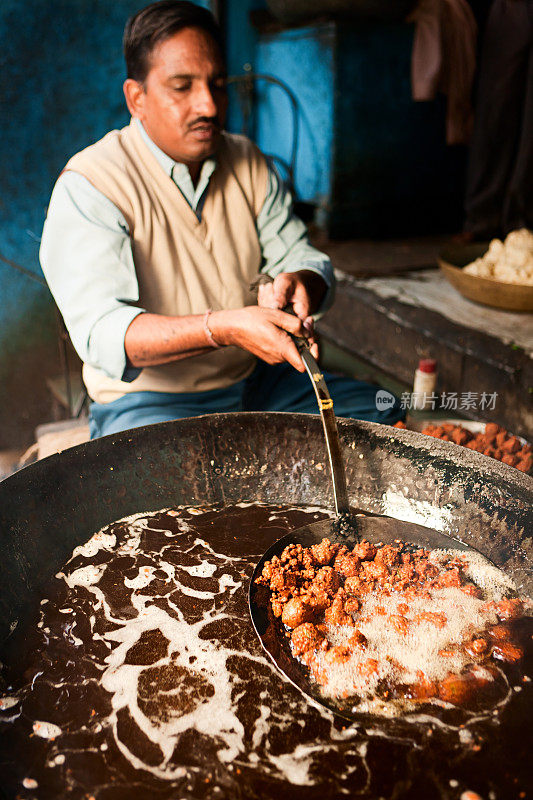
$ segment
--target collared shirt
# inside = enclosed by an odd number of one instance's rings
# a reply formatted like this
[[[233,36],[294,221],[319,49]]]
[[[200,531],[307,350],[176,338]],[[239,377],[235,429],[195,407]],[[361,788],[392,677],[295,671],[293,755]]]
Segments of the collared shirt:
[[[53,190],[44,227],[40,251],[42,269],[78,353],[84,362],[102,370],[111,377],[132,382],[141,370],[128,366],[124,345],[125,332],[134,318],[146,310],[134,305],[140,298],[127,223],[121,211],[83,176],[73,171],[66,171],[60,176]],[[334,287],[333,271],[328,257],[309,245],[305,225],[293,214],[291,197],[273,167],[269,166],[266,198],[256,221],[263,262],[261,270],[273,277],[280,273],[308,269],[321,275],[329,288],[321,309],[321,314],[332,303]],[[146,143],[166,173],[170,176],[200,220],[209,182],[216,165],[216,158],[204,160],[196,188],[186,165],[172,160],[149,138],[140,121],[135,120]]]
[[[200,220],[210,178],[216,167],[216,161],[214,157],[206,159],[202,165],[197,185],[194,186],[188,167],[184,163],[176,162],[160,149],[149,137],[139,119],[133,119],[145,143],[165,172],[170,176]]]

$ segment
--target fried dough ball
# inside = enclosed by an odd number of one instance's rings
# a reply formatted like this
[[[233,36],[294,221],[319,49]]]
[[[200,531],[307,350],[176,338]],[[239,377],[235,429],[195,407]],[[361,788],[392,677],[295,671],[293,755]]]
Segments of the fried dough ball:
[[[513,619],[522,615],[524,610],[524,605],[522,601],[516,597],[512,599],[505,599],[496,604],[495,609],[498,616],[501,620]]]
[[[366,540],[363,540],[352,549],[352,554],[361,560],[361,561],[370,560],[374,558],[377,552],[377,548],[372,544]]]
[[[516,465],[517,469],[526,473],[530,471],[533,465],[533,454],[527,454],[520,459]]]
[[[346,578],[355,576],[357,575],[360,562],[360,559],[352,554],[339,553],[335,559],[334,566],[335,570],[340,573]]]
[[[411,581],[415,574],[415,565],[410,562],[404,562],[398,569],[398,573],[400,580],[405,581],[407,584]]]
[[[293,589],[297,586],[297,575],[293,572],[278,570],[280,571],[275,571],[270,580],[270,587],[271,591],[276,591],[280,592]]]
[[[353,625],[353,620],[351,616],[344,611],[345,592],[343,590],[339,590],[333,601],[332,605],[325,611],[325,620],[327,624],[336,625]]]
[[[409,629],[409,620],[401,615],[389,615],[388,619],[391,624],[396,631],[402,636],[407,634]]]
[[[451,434],[451,438],[453,442],[459,445],[464,445],[468,442],[470,438],[466,430],[460,428],[456,428]]]
[[[468,642],[465,646],[465,652],[473,658],[483,658],[486,654],[489,648],[488,643],[485,638],[481,637],[477,637]]]
[[[496,641],[492,648],[492,656],[507,663],[513,663],[520,660],[523,656],[523,649],[517,644],[510,642]]]
[[[324,634],[318,630],[316,626],[309,622],[306,622],[295,628],[291,636],[292,648],[295,656],[300,656],[307,652],[316,650],[326,641]]]
[[[368,580],[376,580],[380,581],[388,576],[389,570],[385,564],[369,560],[362,563],[364,578]]]
[[[446,615],[444,613],[430,612],[421,612],[415,616],[414,620],[418,623],[422,621],[426,621],[436,626],[437,628],[442,629],[446,625],[447,619]]]
[[[482,694],[491,693],[495,687],[495,674],[490,667],[483,667],[477,666],[459,675],[451,673],[442,681],[439,684],[438,696],[443,700],[454,705],[468,705],[472,700],[477,698]]]
[[[279,557],[275,556],[264,565],[260,578],[257,581],[261,583],[268,584],[275,573],[277,569],[280,562],[279,562]]]
[[[313,593],[325,592],[328,596],[333,597],[339,589],[341,581],[337,572],[331,567],[326,566],[319,569],[308,590]]]
[[[463,705],[470,700],[475,690],[475,681],[472,680],[472,676],[469,672],[462,675],[451,673],[439,683],[438,696],[445,702],[455,705]]]
[[[324,611],[330,604],[330,598],[324,589],[319,587],[311,587],[308,592],[302,595],[302,599],[311,607],[316,614],[319,614]]]
[[[438,687],[437,683],[431,680],[420,670],[417,673],[417,681],[408,685],[403,696],[410,699],[422,700],[434,697],[438,694]]]
[[[435,578],[438,574],[438,569],[435,565],[428,562],[418,560],[415,566],[415,571],[419,578],[423,579],[425,581]]]
[[[379,667],[379,663],[376,659],[368,658],[357,665],[357,670],[362,677],[370,677],[378,671]]]
[[[306,603],[301,598],[297,597],[291,599],[284,605],[282,613],[282,622],[288,627],[293,629],[306,622],[312,622],[314,615],[314,609]]]
[[[357,594],[361,591],[362,583],[361,578],[357,576],[353,576],[347,578],[344,585],[345,590],[350,594]]]
[[[388,566],[393,566],[399,563],[400,559],[400,555],[397,549],[390,545],[385,545],[378,549],[375,556],[375,562]]]
[[[273,598],[271,601],[272,610],[275,617],[280,617],[282,614],[284,606],[284,602],[283,602],[278,598]]]
[[[334,559],[340,546],[331,543],[329,539],[325,538],[318,544],[313,545],[310,549],[316,563],[323,566],[329,565]]]
[[[501,449],[505,452],[510,454],[514,454],[520,450],[522,446],[520,441],[516,436],[511,436],[502,444]]]
[[[437,577],[436,584],[440,587],[452,587],[459,588],[461,585],[461,578],[459,569],[456,567],[447,570],[441,574]]]
[[[348,597],[344,602],[344,611],[348,614],[352,614],[357,613],[360,607],[359,601],[354,597]]]

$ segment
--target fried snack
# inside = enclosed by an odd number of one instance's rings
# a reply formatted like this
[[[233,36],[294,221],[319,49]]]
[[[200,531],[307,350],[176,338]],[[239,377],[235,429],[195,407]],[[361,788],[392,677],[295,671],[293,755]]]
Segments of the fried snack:
[[[485,431],[476,434],[461,426],[449,423],[429,424],[422,430],[423,434],[446,441],[450,441],[481,453],[514,467],[526,473],[530,472],[533,466],[533,448],[528,444],[523,444],[519,438],[511,434],[505,429],[494,423],[486,423]],[[405,423],[399,422],[394,427],[405,428]]]
[[[486,253],[481,257],[464,267],[466,273],[507,283],[533,286],[533,233],[524,228],[510,232],[503,242],[499,239],[492,240]]]
[[[273,616],[280,617],[290,639],[291,653],[308,667],[314,679],[328,696],[390,699],[415,702],[438,701],[468,707],[482,699],[493,697],[504,683],[496,663],[518,664],[524,655],[519,632],[527,608],[508,577],[480,555],[454,551],[417,549],[398,540],[393,545],[373,544],[364,540],[351,549],[326,539],[308,549],[294,543],[266,564],[257,582],[270,588]]]

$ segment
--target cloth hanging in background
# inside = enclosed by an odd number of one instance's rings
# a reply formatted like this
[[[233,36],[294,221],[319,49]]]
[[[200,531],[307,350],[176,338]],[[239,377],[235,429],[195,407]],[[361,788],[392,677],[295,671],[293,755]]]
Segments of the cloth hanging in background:
[[[463,144],[468,142],[472,130],[473,116],[471,97],[476,61],[477,23],[467,0],[420,0],[406,21],[416,23],[411,62],[412,93],[414,101],[426,101],[434,99],[438,91],[447,96],[446,134],[447,144]]]
[[[511,231],[522,228],[533,230],[533,0],[492,0],[484,32],[478,72],[474,128],[469,155],[466,186],[464,230],[480,241],[497,237],[502,238]]]

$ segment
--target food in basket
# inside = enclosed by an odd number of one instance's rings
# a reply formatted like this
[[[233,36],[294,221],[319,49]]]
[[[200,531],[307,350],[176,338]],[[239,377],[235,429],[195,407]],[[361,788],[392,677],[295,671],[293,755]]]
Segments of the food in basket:
[[[507,283],[533,286],[533,233],[524,228],[510,232],[503,243],[500,239],[492,239],[486,254],[464,267],[466,273]]]

